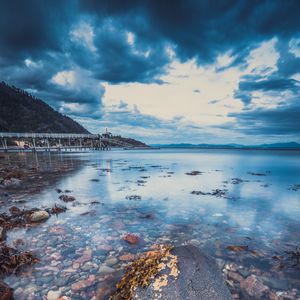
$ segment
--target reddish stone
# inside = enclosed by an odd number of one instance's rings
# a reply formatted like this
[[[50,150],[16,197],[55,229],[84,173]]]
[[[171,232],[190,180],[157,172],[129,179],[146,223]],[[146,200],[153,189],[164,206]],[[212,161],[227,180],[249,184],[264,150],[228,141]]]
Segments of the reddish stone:
[[[134,245],[135,244],[139,241],[139,237],[133,234],[127,234],[127,235],[123,237],[123,240],[130,244]]]
[[[92,251],[91,249],[87,249],[83,251],[83,255],[75,261],[75,263],[79,263],[81,265],[85,263],[86,262],[90,261],[92,257]]]
[[[21,211],[18,207],[14,206],[13,206],[9,208],[10,213],[13,215],[17,215],[21,213]]]
[[[94,281],[95,281],[95,277],[91,277],[95,275],[90,275],[88,278],[88,279],[81,280],[71,285],[71,288],[73,292],[78,292],[85,289],[90,286],[93,285]]]
[[[13,300],[13,292],[11,288],[6,284],[4,282],[0,281],[0,299],[3,300]]]
[[[50,228],[49,231],[49,232],[53,234],[62,235],[66,234],[66,232],[64,228],[59,226],[54,226]]]
[[[125,254],[123,255],[122,255],[118,258],[122,261],[132,261],[136,259],[137,257],[136,255],[130,254]]]
[[[102,287],[97,290],[96,297],[97,300],[103,300],[107,299],[107,298],[111,292],[111,290],[108,286],[104,286]]]

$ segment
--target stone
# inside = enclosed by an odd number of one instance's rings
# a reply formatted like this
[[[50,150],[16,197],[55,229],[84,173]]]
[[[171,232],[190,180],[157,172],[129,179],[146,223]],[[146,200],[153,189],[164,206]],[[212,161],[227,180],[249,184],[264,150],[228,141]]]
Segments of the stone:
[[[139,240],[139,237],[133,234],[128,234],[124,236],[123,239],[125,241],[130,244],[134,245],[135,243],[136,245]]]
[[[128,253],[128,254],[121,255],[119,258],[121,261],[132,261],[136,259],[137,257],[136,255]]]
[[[17,215],[21,213],[21,211],[18,207],[14,206],[13,206],[9,208],[9,213],[10,211],[11,215]]]
[[[57,300],[57,298],[59,298],[61,294],[62,293],[58,290],[59,291],[54,291],[50,290],[47,294],[47,300]]]
[[[118,259],[114,257],[112,257],[108,258],[105,262],[105,264],[108,266],[112,266],[116,264],[117,264],[118,260]]]
[[[13,300],[13,290],[5,283],[1,281],[0,282],[0,299],[3,300]]]
[[[241,282],[240,287],[245,290],[248,295],[257,299],[260,299],[263,295],[263,294],[269,290],[269,288],[263,284],[261,280],[256,277],[255,275],[251,275]]]
[[[227,275],[228,277],[229,278],[237,282],[242,283],[240,282],[244,281],[244,278],[239,274],[235,272],[229,271]]]
[[[271,288],[279,290],[287,290],[289,289],[289,285],[287,280],[282,278],[278,279],[277,279],[274,277],[261,277],[262,281],[268,286]]]
[[[49,231],[49,232],[53,234],[62,235],[66,234],[66,230],[62,227],[58,226],[54,226],[50,228]]]
[[[4,228],[0,226],[0,241],[4,240],[5,238],[5,229]]]
[[[30,214],[29,219],[32,222],[39,222],[47,220],[50,216],[48,212],[43,210],[38,210],[40,211],[34,211],[34,212]]]
[[[75,262],[72,266],[73,269],[79,269],[80,265],[78,262]]]
[[[96,278],[95,275],[90,275],[87,279],[81,280],[71,285],[71,288],[73,292],[78,292],[85,289],[86,288],[94,284]]]
[[[97,246],[97,250],[105,251],[109,251],[113,250],[113,247],[107,244],[103,244],[105,245],[101,245]]]
[[[81,265],[91,260],[92,256],[92,251],[91,249],[87,249],[83,251],[83,255],[80,258],[76,259],[75,263],[79,263]]]
[[[104,265],[103,265],[101,266],[100,266],[99,270],[99,274],[101,274],[101,275],[113,273],[115,270],[112,268],[108,266]]]
[[[75,197],[63,194],[60,196],[59,195],[59,199],[65,202],[72,202],[76,200]]]
[[[156,277],[161,277],[167,279],[162,282],[161,288],[158,290],[154,280],[145,288],[138,287],[133,298],[134,299],[146,299],[183,300],[187,299],[192,300],[231,300],[232,298],[228,288],[225,283],[220,270],[214,259],[201,252],[197,247],[191,245],[176,247],[171,250],[171,254],[177,257],[177,266],[179,271],[176,279],[172,276],[167,276],[164,269],[159,272]]]
[[[2,184],[6,187],[12,187],[10,186],[16,187],[21,185],[21,180],[16,178],[9,178],[11,179],[7,179],[3,180]]]

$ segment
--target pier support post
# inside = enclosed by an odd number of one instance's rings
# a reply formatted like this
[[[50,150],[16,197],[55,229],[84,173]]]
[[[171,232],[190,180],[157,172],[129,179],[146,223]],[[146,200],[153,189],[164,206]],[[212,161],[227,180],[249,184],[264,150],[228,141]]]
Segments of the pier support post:
[[[32,139],[33,145],[33,151],[36,151],[36,147],[35,138]]]

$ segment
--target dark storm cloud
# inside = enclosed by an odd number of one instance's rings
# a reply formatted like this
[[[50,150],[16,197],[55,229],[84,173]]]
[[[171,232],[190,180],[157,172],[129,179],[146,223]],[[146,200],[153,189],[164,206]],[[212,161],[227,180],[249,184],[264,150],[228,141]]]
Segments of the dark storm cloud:
[[[299,1],[229,1],[215,1],[177,0],[154,1],[148,0],[146,1],[81,1],[82,7],[91,13],[104,17],[108,15],[118,19],[121,23],[125,20],[124,25],[128,27],[134,32],[141,32],[149,30],[156,33],[156,39],[170,42],[175,45],[177,55],[184,61],[192,57],[197,57],[200,62],[212,62],[216,55],[232,48],[236,54],[241,53],[243,54],[256,43],[274,36],[289,37],[300,31],[300,25],[298,15],[300,7]],[[124,16],[131,16],[133,22],[129,22]],[[240,61],[242,56],[238,55],[237,61]],[[137,13],[140,18],[135,18]]]
[[[231,0],[208,1],[188,0],[72,0],[67,1],[55,0],[0,0],[0,77],[9,83],[31,91],[57,107],[63,103],[66,110],[74,108],[73,113],[84,116],[92,115],[93,107],[102,106],[101,98],[104,93],[104,88],[98,85],[96,90],[91,88],[103,80],[113,84],[134,82],[151,83],[162,83],[160,77],[168,71],[169,64],[172,60],[172,51],[181,62],[194,58],[199,65],[213,63],[218,55],[230,52],[234,60],[229,65],[245,65],[245,58],[250,51],[261,43],[275,37],[277,38],[276,48],[280,55],[277,65],[278,69],[277,74],[267,78],[242,78],[234,97],[241,99],[247,105],[251,103],[252,91],[274,91],[280,92],[286,90],[297,92],[298,82],[289,78],[300,70],[300,59],[291,52],[289,43],[292,38],[299,38],[300,26],[299,16],[300,4],[299,0],[264,0],[243,1]],[[64,86],[52,80],[58,73],[73,70],[78,73],[76,84]],[[140,115],[136,118],[132,115],[127,116],[134,126],[156,123],[151,118]],[[276,111],[255,112],[269,124]],[[86,31],[72,35],[82,24],[86,24]],[[234,116],[244,122],[249,117],[245,114]],[[98,119],[101,115],[101,109],[97,109],[94,114]]]
[[[258,108],[253,110],[249,110],[238,113],[232,113],[228,116],[235,118],[235,122],[232,122],[216,127],[224,129],[238,131],[245,134],[254,135],[271,135],[275,136],[286,135],[299,136],[300,132],[300,105],[298,99],[294,99],[294,101],[288,105],[284,105],[273,108]]]
[[[289,38],[300,30],[300,25],[298,14],[300,7],[299,1],[214,1],[177,0],[153,1],[149,0],[139,1],[104,0],[100,1],[72,1],[45,1],[31,0],[27,1],[15,0],[9,1],[1,0],[0,27],[1,63],[5,63],[5,59],[32,57],[40,56],[45,51],[54,51],[59,52],[71,49],[70,57],[81,58],[81,62],[85,61],[85,65],[96,62],[97,78],[115,83],[136,81],[141,82],[149,82],[162,73],[169,60],[164,50],[166,45],[172,45],[178,57],[183,61],[196,57],[199,63],[205,63],[212,62],[217,55],[228,50],[233,50],[233,54],[237,54],[237,61],[240,61],[248,50],[259,42],[275,36]],[[91,55],[80,55],[80,50],[69,46],[69,30],[82,18],[93,21],[97,28],[101,28],[105,22],[109,21],[112,27],[116,29],[113,34],[107,31],[97,30],[95,40],[97,51],[96,59]],[[136,37],[136,46],[138,50],[147,49],[151,50],[149,57],[144,57],[133,50],[125,41],[124,36],[125,31],[131,31]],[[92,57],[89,62],[88,56]]]
[[[294,91],[299,89],[300,85],[299,81],[292,79],[287,79],[281,78],[279,79],[269,79],[257,81],[241,81],[239,84],[239,90],[242,91],[255,91],[259,90],[262,91],[279,90],[277,91],[287,90]]]
[[[27,0],[29,1],[14,0],[10,1],[0,0],[0,55],[1,53],[0,65],[15,62],[29,56],[39,57],[45,51],[62,51],[65,36],[72,21],[73,5],[69,6],[67,1],[60,1],[56,0],[52,1]]]

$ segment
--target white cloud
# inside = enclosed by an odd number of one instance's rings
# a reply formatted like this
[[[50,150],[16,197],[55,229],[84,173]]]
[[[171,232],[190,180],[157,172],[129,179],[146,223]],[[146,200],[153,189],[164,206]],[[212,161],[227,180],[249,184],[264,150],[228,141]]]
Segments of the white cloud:
[[[93,28],[91,25],[83,21],[79,23],[77,27],[70,32],[70,36],[72,41],[75,42],[80,43],[84,46],[88,48],[90,51],[94,52],[97,50],[94,44],[94,36],[95,36]]]
[[[278,52],[275,47],[277,42],[276,38],[271,39],[271,40],[264,42],[258,47],[250,52],[250,54],[246,61],[247,61],[248,67],[245,73],[251,73],[257,75],[261,75],[265,76],[269,75],[277,70],[277,62],[280,56]]]
[[[289,51],[295,55],[295,56],[299,58],[300,56],[300,39],[294,39],[294,38],[290,40],[289,45]]]
[[[41,66],[41,64],[33,61],[30,59],[28,58],[24,60],[25,65],[29,68],[37,68]]]
[[[127,35],[127,40],[128,44],[133,45],[134,43],[135,38],[133,33],[132,32],[128,32]]]
[[[51,82],[58,85],[66,87],[74,87],[76,82],[76,72],[73,70],[69,70],[67,71],[62,71],[57,73],[51,78]]]

